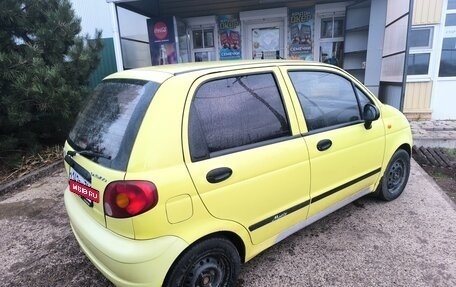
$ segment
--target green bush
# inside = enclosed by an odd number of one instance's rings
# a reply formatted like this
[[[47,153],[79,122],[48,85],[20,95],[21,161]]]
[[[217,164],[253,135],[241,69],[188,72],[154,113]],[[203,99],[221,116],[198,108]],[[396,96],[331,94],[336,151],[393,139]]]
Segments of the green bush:
[[[62,143],[66,137],[75,117],[88,93],[87,85],[90,74],[98,65],[102,48],[101,31],[95,31],[95,39],[88,41],[88,36],[78,36],[81,30],[80,21],[75,15],[70,3],[66,0],[1,0],[0,6],[0,74],[0,165],[7,158],[20,154],[34,152],[45,146]]]

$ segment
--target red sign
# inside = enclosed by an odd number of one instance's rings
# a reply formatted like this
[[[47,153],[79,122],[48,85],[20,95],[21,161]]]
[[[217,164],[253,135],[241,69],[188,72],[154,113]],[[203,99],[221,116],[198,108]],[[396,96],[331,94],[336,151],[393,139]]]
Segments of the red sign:
[[[69,180],[69,187],[70,191],[74,193],[84,197],[98,203],[99,201],[99,191],[73,180]]]
[[[163,40],[167,38],[168,36],[168,29],[167,25],[163,22],[158,22],[154,24],[153,30],[154,36],[159,40]]]

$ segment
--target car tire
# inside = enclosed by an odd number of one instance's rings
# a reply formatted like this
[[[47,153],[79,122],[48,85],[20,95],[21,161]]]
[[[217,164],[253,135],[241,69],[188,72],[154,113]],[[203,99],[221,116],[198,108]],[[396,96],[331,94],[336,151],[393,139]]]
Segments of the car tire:
[[[241,263],[239,254],[237,249],[229,240],[222,238],[211,238],[199,242],[192,246],[180,256],[170,269],[166,278],[164,286],[174,287],[201,286],[210,286],[214,287],[219,286],[235,286],[236,280],[240,270]]]
[[[383,176],[375,193],[381,199],[387,201],[391,201],[399,197],[405,188],[409,177],[410,171],[410,156],[404,149],[400,149],[395,152],[390,160]]]

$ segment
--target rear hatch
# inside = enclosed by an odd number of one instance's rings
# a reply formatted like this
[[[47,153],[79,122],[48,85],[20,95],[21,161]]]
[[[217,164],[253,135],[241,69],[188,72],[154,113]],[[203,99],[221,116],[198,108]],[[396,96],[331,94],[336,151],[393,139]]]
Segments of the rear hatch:
[[[112,79],[103,81],[94,91],[83,110],[79,115],[76,123],[69,135],[65,148],[65,164],[69,178],[69,190],[77,200],[74,202],[83,206],[85,211],[92,217],[101,224],[109,227],[110,218],[105,216],[105,208],[103,204],[104,192],[109,183],[124,179],[130,155],[136,136],[145,113],[157,89],[160,84],[151,81],[124,79]],[[134,237],[131,219],[123,219],[115,231],[125,236]],[[106,213],[109,214],[109,207]]]

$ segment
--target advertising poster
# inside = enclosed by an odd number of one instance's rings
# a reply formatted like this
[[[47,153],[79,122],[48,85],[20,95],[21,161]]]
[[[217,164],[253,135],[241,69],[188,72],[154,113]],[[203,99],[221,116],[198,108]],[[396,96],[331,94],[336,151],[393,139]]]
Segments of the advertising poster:
[[[313,44],[314,22],[314,8],[301,8],[299,9],[290,9],[289,14],[289,37],[290,35],[289,44],[289,59],[313,60]]]
[[[152,65],[161,65],[177,63],[177,58],[175,38],[174,27],[174,22],[172,17],[168,17],[166,18],[157,18],[147,19],[147,23],[149,38],[150,51],[151,55]]]
[[[232,60],[241,59],[241,44],[240,25],[240,21],[238,15],[225,15],[221,16],[218,16],[217,19],[219,33],[220,47],[219,54],[220,52],[220,60]]]

